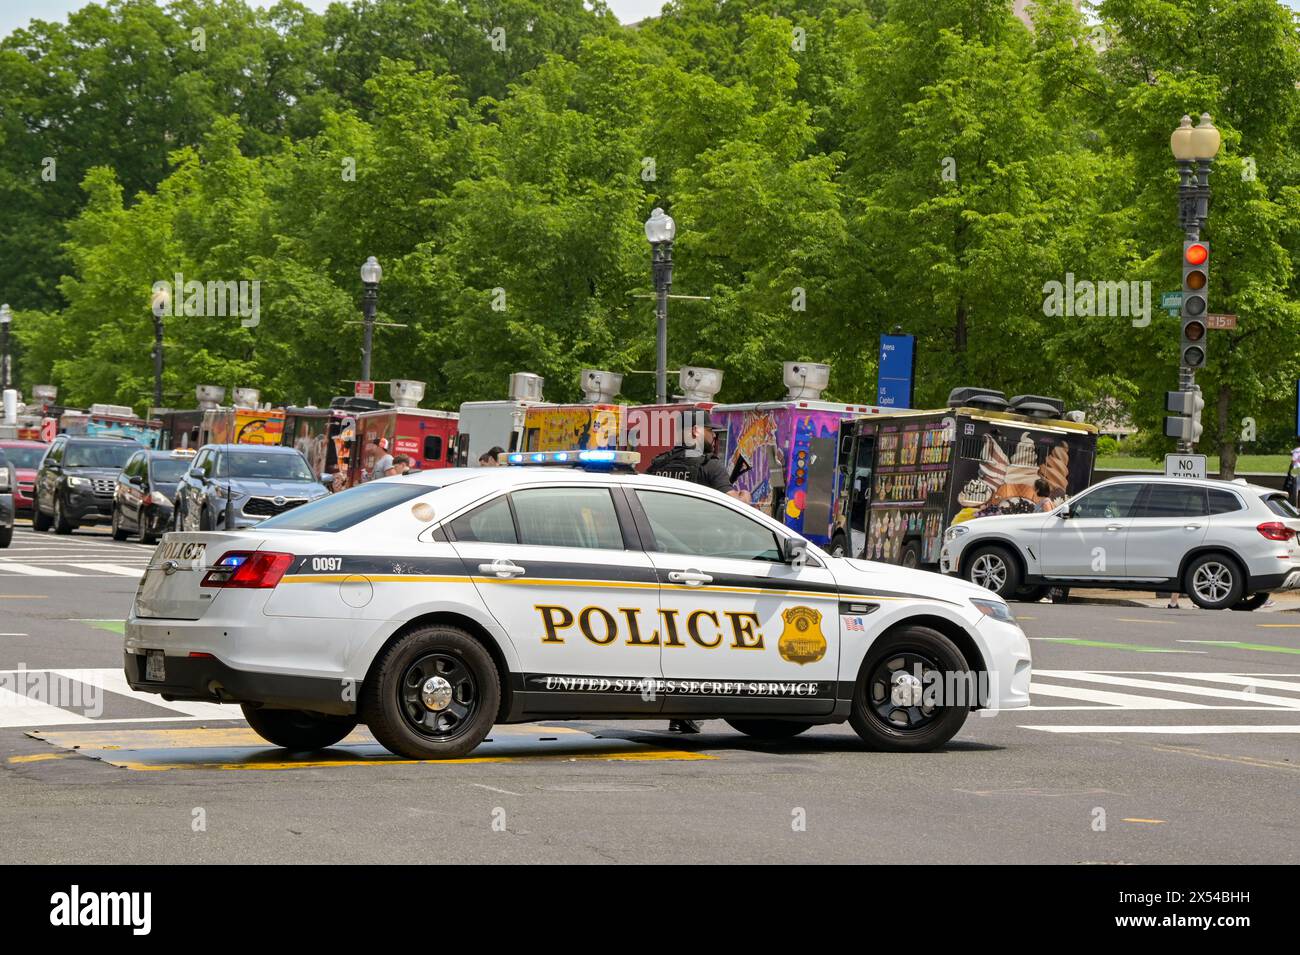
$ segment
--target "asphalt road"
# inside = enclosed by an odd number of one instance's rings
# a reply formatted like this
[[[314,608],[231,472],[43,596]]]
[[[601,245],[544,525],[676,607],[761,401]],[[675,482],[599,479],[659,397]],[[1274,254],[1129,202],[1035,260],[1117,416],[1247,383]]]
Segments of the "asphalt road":
[[[414,764],[387,756],[362,731],[328,754],[294,758],[255,739],[232,707],[174,704],[112,692],[120,673],[120,626],[149,550],[90,529],[65,539],[20,528],[12,548],[0,552],[0,671],[24,670],[68,691],[58,708],[0,689],[0,862],[346,863],[351,862],[667,862],[1300,863],[1300,832],[1294,813],[1300,750],[1300,612],[1214,613],[1106,603],[1017,606],[1035,650],[1034,708],[984,717],[973,715],[948,748],[928,755],[867,753],[847,727],[817,728],[786,744],[758,744],[714,721],[693,738],[667,734],[664,722],[596,722],[502,727],[467,762]]]

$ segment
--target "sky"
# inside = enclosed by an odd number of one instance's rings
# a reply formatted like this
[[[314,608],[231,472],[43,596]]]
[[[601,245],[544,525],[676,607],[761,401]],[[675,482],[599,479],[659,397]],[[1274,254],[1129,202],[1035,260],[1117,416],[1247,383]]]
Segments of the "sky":
[[[66,14],[87,4],[91,0],[0,0],[0,36],[6,35],[19,26],[25,26],[30,19],[52,20],[65,18]],[[658,13],[665,0],[606,0],[609,6],[623,23],[633,22]],[[301,0],[308,7],[320,11],[325,9],[332,0]],[[271,6],[275,0],[248,0],[252,6]],[[1299,5],[1300,0],[1293,0]]]

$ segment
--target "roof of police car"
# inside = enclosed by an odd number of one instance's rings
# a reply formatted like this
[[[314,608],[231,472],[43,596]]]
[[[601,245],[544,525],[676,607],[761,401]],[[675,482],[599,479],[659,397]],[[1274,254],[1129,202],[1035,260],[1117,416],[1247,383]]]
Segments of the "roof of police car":
[[[579,481],[606,482],[613,479],[619,482],[682,490],[684,482],[677,479],[665,478],[624,470],[590,470],[574,466],[541,466],[462,467],[424,470],[378,479],[383,482],[417,483],[440,487],[472,480],[481,482],[489,487],[508,487],[521,484],[551,481],[569,483]],[[690,485],[697,490],[708,490],[701,485]]]

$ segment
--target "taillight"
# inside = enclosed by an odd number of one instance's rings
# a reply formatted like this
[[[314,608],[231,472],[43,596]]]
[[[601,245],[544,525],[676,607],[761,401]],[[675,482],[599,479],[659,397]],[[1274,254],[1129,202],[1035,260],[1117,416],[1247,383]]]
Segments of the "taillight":
[[[294,554],[262,551],[244,552],[226,552],[200,583],[204,587],[258,589],[270,589],[276,587],[291,565],[294,558]]]
[[[1279,522],[1265,522],[1257,526],[1257,529],[1260,534],[1269,540],[1286,542],[1296,536],[1296,531]]]

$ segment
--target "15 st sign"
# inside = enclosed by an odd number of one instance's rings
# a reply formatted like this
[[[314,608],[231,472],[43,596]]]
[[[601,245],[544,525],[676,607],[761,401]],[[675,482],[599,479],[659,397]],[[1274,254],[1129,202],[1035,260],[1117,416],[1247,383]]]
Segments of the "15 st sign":
[[[1235,330],[1238,326],[1238,315],[1230,313],[1208,313],[1206,316],[1206,324],[1208,329],[1215,330]]]

